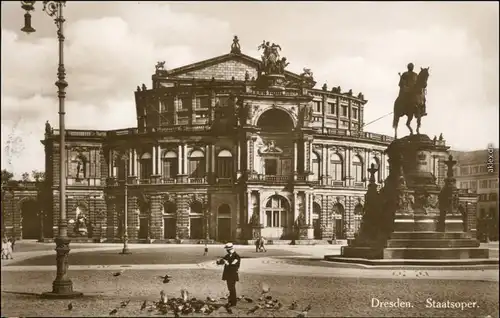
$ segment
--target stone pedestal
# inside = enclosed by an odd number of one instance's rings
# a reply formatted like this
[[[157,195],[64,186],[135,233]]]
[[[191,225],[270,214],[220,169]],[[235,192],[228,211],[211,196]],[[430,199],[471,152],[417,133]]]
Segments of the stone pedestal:
[[[372,174],[366,197],[365,214],[359,237],[352,245],[342,249],[342,257],[332,257],[331,259],[342,261],[349,259],[388,259],[408,264],[416,260],[429,260],[429,264],[440,264],[435,260],[441,260],[443,264],[459,259],[479,263],[489,258],[489,249],[479,248],[479,242],[463,229],[462,215],[456,211],[458,198],[452,171],[455,162],[450,158],[448,162],[448,175],[445,186],[441,189],[437,184],[430,165],[430,158],[447,150],[437,146],[425,135],[413,135],[396,140],[387,148],[390,164],[390,174],[379,194]],[[376,198],[368,200],[368,196]],[[424,264],[419,261],[414,263]]]
[[[281,74],[265,74],[267,75],[262,75],[262,85],[266,87],[268,90],[273,91],[284,91],[285,89],[286,79],[285,81],[285,76]]]

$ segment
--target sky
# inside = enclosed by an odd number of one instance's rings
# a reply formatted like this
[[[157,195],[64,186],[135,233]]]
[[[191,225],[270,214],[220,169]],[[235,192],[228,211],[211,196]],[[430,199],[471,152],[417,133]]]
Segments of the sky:
[[[398,73],[405,71],[409,62],[415,63],[417,73],[423,67],[430,67],[427,94],[427,116],[423,118],[421,132],[432,137],[441,133],[452,150],[486,149],[489,143],[498,148],[499,106],[499,31],[498,2],[193,2],[71,2],[65,6],[65,63],[67,75],[66,129],[118,129],[136,126],[134,89],[143,82],[150,87],[156,61],[166,61],[166,68],[170,69],[228,53],[234,35],[239,36],[242,53],[260,58],[257,48],[263,39],[277,43],[282,47],[281,53],[290,63],[288,70],[300,74],[305,66],[313,71],[318,89],[325,83],[330,87],[341,86],[343,91],[362,92],[368,101],[365,107],[365,123],[391,113],[398,90]],[[35,4],[36,9],[32,14],[32,26],[38,31],[27,36],[19,30],[24,24],[23,12],[18,1],[1,2],[1,117],[2,169],[13,171],[18,178],[23,172],[44,169],[44,150],[42,144],[44,125],[47,120],[57,129],[58,123],[57,77],[58,49],[55,22],[43,12],[41,1]],[[366,131],[394,136],[391,114],[365,127]],[[398,136],[409,134],[403,117],[399,124]]]

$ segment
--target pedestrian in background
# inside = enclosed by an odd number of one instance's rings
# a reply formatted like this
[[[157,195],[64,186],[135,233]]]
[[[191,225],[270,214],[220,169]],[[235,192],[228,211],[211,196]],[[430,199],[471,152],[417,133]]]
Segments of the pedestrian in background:
[[[260,250],[260,237],[255,240],[255,244],[256,252],[259,252]]]
[[[236,282],[239,281],[239,276],[238,272],[240,267],[240,257],[235,251],[232,243],[227,243],[224,248],[225,248],[227,254],[222,258],[217,261],[217,265],[224,265],[222,280],[226,281],[229,293],[229,297],[227,307],[231,307],[236,306],[237,302],[236,289]]]
[[[265,247],[265,239],[264,237],[260,237],[260,244],[259,249],[264,252],[268,252],[267,251]]]
[[[12,251],[12,239],[8,239],[7,241],[5,240],[3,240],[2,249],[2,259],[9,259],[9,255],[11,260],[12,258],[13,260]]]
[[[203,256],[207,256],[208,254],[208,246],[206,242],[204,248],[204,252]]]

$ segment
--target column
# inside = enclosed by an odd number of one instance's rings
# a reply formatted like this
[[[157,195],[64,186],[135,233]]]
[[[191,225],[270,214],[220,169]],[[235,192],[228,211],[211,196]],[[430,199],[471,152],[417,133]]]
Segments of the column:
[[[178,174],[181,175],[183,174],[182,157],[182,147],[179,143],[178,148],[177,156],[178,162]]]
[[[298,212],[299,212],[297,208],[297,192],[294,191],[293,194],[293,206],[292,204],[293,213],[294,217],[293,222],[294,223],[298,216]]]
[[[156,146],[153,145],[152,148],[152,174],[154,175],[158,174],[156,172],[157,169],[156,168],[157,155],[156,157]]]
[[[326,146],[324,145],[322,145],[321,151],[322,149],[321,160],[321,177],[320,175],[321,184],[325,184],[326,172]]]
[[[133,176],[133,153],[132,149],[129,149],[128,152],[128,167],[129,169],[128,174],[129,176]]]
[[[309,157],[308,150],[309,152],[308,143],[307,139],[305,139],[304,142],[304,152],[303,157],[304,161],[303,165],[304,164],[303,170],[304,168],[304,172],[306,172],[308,171]]]
[[[346,184],[347,186],[351,186],[351,160],[352,162],[351,153],[352,155],[351,147],[348,147],[346,151],[346,156],[345,160],[346,164],[346,176],[350,178],[346,180]]]
[[[156,174],[158,175],[162,175],[161,154],[161,145],[157,145],[157,167]]]
[[[293,143],[294,148],[293,149],[293,172],[296,173],[297,173],[298,153],[298,149],[297,140],[294,140]]]
[[[326,144],[324,148],[325,150],[325,160],[324,158],[325,166],[325,176],[328,176],[329,174],[329,165],[330,159],[329,146],[327,145]]]
[[[213,145],[210,145],[211,151],[211,171],[214,172],[215,170],[215,159],[214,161],[215,153],[215,145],[211,144]]]
[[[363,165],[362,174],[362,178],[366,178],[365,187],[367,184],[368,180],[369,179],[365,177],[367,176],[367,169],[369,168],[370,164],[370,151],[369,149],[365,149],[364,153],[365,157]],[[378,182],[378,180],[375,181]]]
[[[207,174],[211,174],[212,171],[210,169],[210,161],[212,161],[212,155],[210,150],[210,146],[208,145],[206,145],[205,148],[205,154],[206,172]]]
[[[109,166],[108,170],[109,168],[108,175],[110,177],[114,177],[113,168],[114,165],[113,164],[114,159],[113,156],[113,150],[109,150]]]
[[[305,210],[305,214],[306,224],[309,225],[309,194],[306,192],[304,192],[304,198]]]
[[[187,163],[187,147],[184,143],[183,148],[183,174],[187,175],[188,174]]]
[[[309,171],[312,171],[312,161],[313,155],[312,157],[313,142],[312,138],[310,138],[308,144],[309,145],[308,150],[309,169]]]
[[[135,148],[134,150],[134,156],[135,174],[139,180],[140,178],[141,168],[139,164],[139,158],[137,154],[137,150]]]
[[[248,222],[247,222],[248,224],[251,220],[253,212],[252,210],[253,206],[252,207],[251,191],[249,190],[247,190],[247,218]]]
[[[240,172],[241,172],[241,143],[239,139],[237,142],[237,171]]]

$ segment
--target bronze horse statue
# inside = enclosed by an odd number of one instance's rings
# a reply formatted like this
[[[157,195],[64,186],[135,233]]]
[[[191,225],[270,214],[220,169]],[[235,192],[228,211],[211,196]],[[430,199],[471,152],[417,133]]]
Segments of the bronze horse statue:
[[[421,124],[421,119],[424,110],[427,82],[429,75],[429,67],[425,68],[422,68],[417,77],[417,80],[415,85],[411,91],[407,93],[399,94],[394,104],[393,119],[393,127],[395,130],[395,137],[397,140],[397,130],[400,117],[407,115],[407,120],[406,125],[410,131],[410,135],[413,135],[413,131],[410,124],[414,116],[417,120],[417,126],[416,131],[418,135]]]

